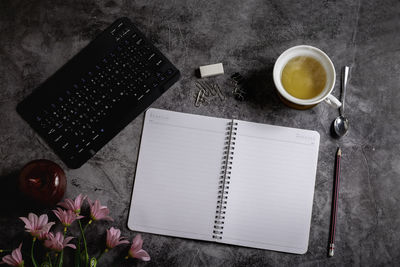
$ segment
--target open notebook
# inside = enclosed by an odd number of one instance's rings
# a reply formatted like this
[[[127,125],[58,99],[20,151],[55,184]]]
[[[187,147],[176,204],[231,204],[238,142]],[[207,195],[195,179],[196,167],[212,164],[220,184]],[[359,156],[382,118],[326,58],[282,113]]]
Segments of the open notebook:
[[[187,114],[156,109],[150,109],[146,112],[128,222],[128,226],[131,230],[259,248],[302,254],[307,251],[310,227],[319,144],[319,134],[314,131],[267,125],[242,121]]]

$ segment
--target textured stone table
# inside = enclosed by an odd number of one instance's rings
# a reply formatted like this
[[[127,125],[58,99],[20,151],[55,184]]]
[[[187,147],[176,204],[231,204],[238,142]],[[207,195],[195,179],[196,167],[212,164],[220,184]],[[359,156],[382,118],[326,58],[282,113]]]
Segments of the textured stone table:
[[[0,0],[0,7],[0,210],[0,248],[15,248],[23,238],[29,250],[29,239],[18,217],[27,215],[30,208],[18,201],[13,188],[15,173],[30,160],[44,158],[57,162],[65,169],[68,179],[67,198],[83,193],[109,207],[115,223],[100,223],[91,230],[91,238],[101,243],[105,239],[102,229],[115,224],[130,240],[136,234],[128,230],[126,226],[143,118],[143,114],[139,116],[80,169],[72,170],[67,168],[38,136],[15,112],[16,104],[89,42],[98,33],[118,17],[126,16],[133,20],[154,43],[182,72],[182,79],[154,103],[152,107],[184,112],[228,118],[232,117],[249,121],[316,130],[321,134],[321,140],[308,252],[304,256],[148,234],[143,234],[145,248],[152,257],[151,265],[186,266],[239,266],[316,265],[359,266],[400,265],[400,136],[398,119],[400,115],[400,1],[236,1],[231,0],[211,1],[122,1],[38,1]],[[351,123],[349,134],[340,140],[331,138],[329,132],[331,121],[339,114],[323,103],[307,111],[292,110],[281,103],[274,92],[271,73],[274,62],[281,52],[290,47],[306,43],[320,48],[332,58],[337,71],[346,63],[352,67],[348,91],[346,112]],[[207,107],[194,108],[193,99],[196,90],[194,70],[198,65],[224,62],[226,76],[217,78],[228,99],[222,103],[215,99]],[[327,251],[335,152],[338,145],[343,148],[342,171],[336,241],[337,250],[334,258],[327,258]],[[234,101],[227,79],[235,71],[252,80],[252,96],[245,102]],[[127,249],[120,247],[102,259],[100,266],[120,266]],[[98,253],[101,245],[91,245],[91,253]],[[339,96],[340,87],[337,82],[333,94]],[[138,263],[130,260],[131,266]]]

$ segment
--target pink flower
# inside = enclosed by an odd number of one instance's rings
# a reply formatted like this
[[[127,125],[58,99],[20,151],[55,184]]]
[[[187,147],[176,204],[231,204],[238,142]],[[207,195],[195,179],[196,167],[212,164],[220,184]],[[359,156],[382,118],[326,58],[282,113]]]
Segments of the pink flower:
[[[55,237],[53,233],[49,233],[48,235],[48,239],[44,241],[44,245],[48,248],[58,252],[62,251],[65,247],[69,247],[75,249],[76,249],[76,246],[73,244],[69,244],[69,241],[73,239],[75,237],[68,237],[64,239],[64,237],[62,233],[61,232],[57,232],[55,235]]]
[[[96,220],[103,220],[101,219],[113,221],[113,219],[112,218],[108,216],[109,212],[109,209],[105,206],[101,206],[99,200],[97,200],[93,203],[88,197],[89,206],[90,204],[91,219],[95,221]]]
[[[56,209],[58,210],[53,210],[54,213],[58,218],[63,225],[67,227],[71,225],[76,219],[80,219],[84,217],[85,216],[77,216],[75,212],[71,210],[63,210],[59,208]]]
[[[41,231],[37,238],[40,240],[44,240],[47,239],[49,233],[48,233],[50,229],[50,227],[47,227],[49,228],[45,230],[47,231]]]
[[[123,240],[123,237],[120,237],[121,231],[112,227],[107,231],[106,245],[108,249],[111,249],[121,244],[129,244],[129,241],[125,240]]]
[[[2,258],[2,262],[0,262],[0,264],[4,264],[3,263],[7,264],[11,266],[17,266],[19,267],[24,266],[24,262],[22,258],[21,247],[22,247],[22,243],[21,243],[18,248],[12,251],[11,255],[7,255]]]
[[[139,234],[137,235],[136,235],[132,242],[131,248],[130,248],[128,253],[129,257],[135,258],[139,259],[143,261],[150,261],[150,257],[148,253],[144,250],[142,249],[143,241],[140,234]]]
[[[28,213],[28,218],[24,217],[20,217],[20,218],[25,224],[26,231],[30,233],[33,237],[38,237],[41,241],[46,235],[49,231],[52,225],[56,224],[53,222],[48,223],[48,216],[45,214],[41,215],[38,219],[37,215],[33,213]]]
[[[57,204],[62,207],[63,207],[68,210],[72,210],[74,212],[78,215],[80,214],[81,208],[82,205],[84,200],[87,196],[82,196],[84,195],[80,194],[75,198],[74,202],[72,199],[65,199],[64,202],[61,202]]]

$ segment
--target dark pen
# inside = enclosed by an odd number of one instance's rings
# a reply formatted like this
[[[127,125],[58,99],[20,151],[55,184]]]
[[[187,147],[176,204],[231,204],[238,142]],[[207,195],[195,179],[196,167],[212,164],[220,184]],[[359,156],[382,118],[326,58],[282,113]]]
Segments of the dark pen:
[[[336,156],[336,161],[335,178],[332,204],[331,219],[330,235],[329,242],[329,255],[331,258],[334,254],[334,252],[335,244],[334,246],[335,234],[335,230],[337,218],[337,204],[339,196],[339,191],[340,171],[341,150],[339,146]]]

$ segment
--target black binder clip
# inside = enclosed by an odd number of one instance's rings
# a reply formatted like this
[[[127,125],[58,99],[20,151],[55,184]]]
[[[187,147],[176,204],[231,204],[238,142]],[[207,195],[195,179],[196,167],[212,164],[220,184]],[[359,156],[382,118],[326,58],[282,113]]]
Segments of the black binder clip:
[[[244,86],[246,81],[243,77],[243,76],[238,73],[233,73],[235,74],[231,75],[231,80],[234,87],[232,91],[233,94],[235,99],[239,101],[244,101],[246,97],[247,92]]]

